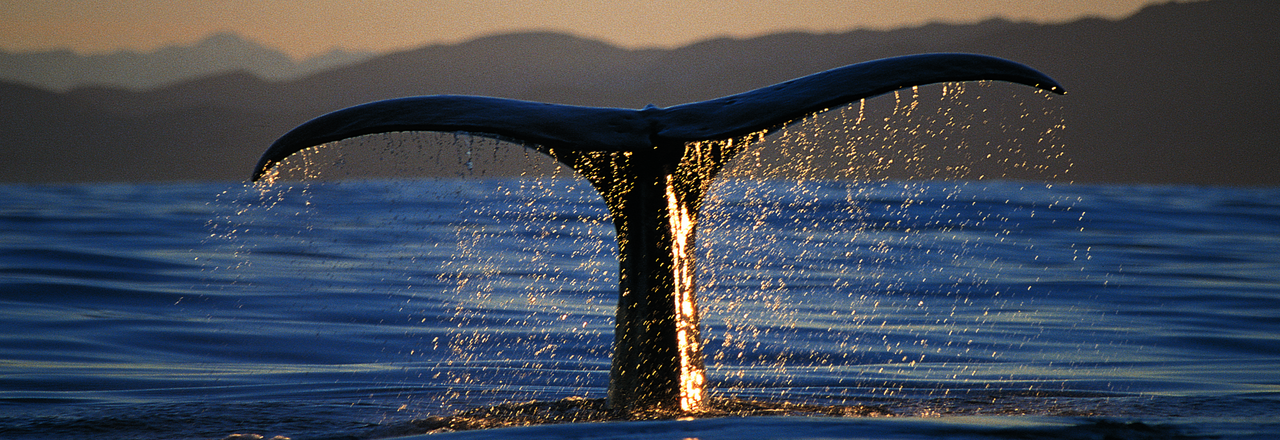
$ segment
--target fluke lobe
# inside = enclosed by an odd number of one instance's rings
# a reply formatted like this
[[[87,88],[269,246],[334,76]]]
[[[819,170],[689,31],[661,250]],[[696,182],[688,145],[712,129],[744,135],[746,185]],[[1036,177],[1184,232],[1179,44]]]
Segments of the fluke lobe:
[[[706,140],[728,140],[777,129],[808,115],[904,88],[932,83],[989,80],[1018,83],[1062,94],[1065,90],[1054,80],[1030,67],[1000,58],[969,54],[920,54],[853,64],[728,97],[664,108],[625,109],[570,106],[487,97],[442,95],[400,98],[369,103],[329,113],[302,124],[278,139],[262,156],[251,177],[256,181],[288,155],[314,146],[363,135],[403,131],[465,132],[530,146],[571,167],[590,182],[603,197],[611,213],[619,242],[620,290],[616,319],[615,344],[607,402],[611,409],[622,412],[650,411],[698,412],[704,408],[706,386],[694,278],[694,236],[703,195],[718,170],[746,146],[746,142],[697,143]]]

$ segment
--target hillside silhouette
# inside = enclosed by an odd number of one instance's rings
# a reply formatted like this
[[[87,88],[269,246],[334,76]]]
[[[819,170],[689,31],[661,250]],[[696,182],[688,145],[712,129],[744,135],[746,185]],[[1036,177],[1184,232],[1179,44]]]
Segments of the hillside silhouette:
[[[149,52],[120,51],[104,54],[79,54],[66,50],[12,53],[0,50],[0,80],[30,85],[57,91],[63,91],[86,86],[109,86],[135,90],[144,90],[202,77],[240,70],[248,71],[265,78],[283,80],[296,78],[319,71],[372,58],[373,54],[368,52],[353,52],[337,49],[301,60],[294,60],[286,54],[231,33],[216,33],[190,46],[172,46]]]
[[[1126,182],[1280,186],[1279,86],[1274,79],[1280,68],[1280,3],[1266,0],[1219,0],[1152,5],[1122,20],[1085,19],[1059,24],[1034,24],[994,20],[964,25],[935,24],[891,31],[856,31],[834,34],[783,33],[748,39],[714,39],[671,50],[627,50],[597,41],[555,33],[526,33],[499,35],[451,45],[434,45],[386,55],[290,81],[272,82],[244,72],[217,75],[145,91],[98,87],[55,92],[25,85],[0,84],[0,179],[15,182],[200,180],[243,180],[261,152],[276,138],[298,124],[323,113],[374,100],[428,94],[481,95],[579,105],[639,108],[649,103],[666,106],[732,94],[848,64],[892,56],[930,52],[968,52],[998,56],[1027,64],[1052,76],[1067,87],[1068,96],[1058,98],[1067,128],[1061,139],[1074,165],[1064,180],[1079,182]]]

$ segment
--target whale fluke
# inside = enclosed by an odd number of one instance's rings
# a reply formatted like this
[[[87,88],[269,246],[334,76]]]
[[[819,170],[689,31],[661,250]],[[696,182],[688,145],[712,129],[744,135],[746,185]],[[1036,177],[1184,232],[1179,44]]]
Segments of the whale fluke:
[[[1062,94],[1065,90],[1053,79],[1025,65],[994,57],[970,54],[921,54],[877,60],[845,66],[735,95],[665,108],[649,107],[641,110],[560,105],[489,97],[442,95],[410,97],[378,101],[331,112],[302,124],[278,139],[262,156],[251,178],[255,181],[282,159],[306,148],[363,135],[404,131],[465,132],[548,148],[582,151],[638,151],[665,143],[729,138],[778,126],[808,114],[912,86],[944,82],[999,80],[1027,85]]]
[[[922,54],[884,59],[845,66],[743,93],[696,103],[673,106],[654,116],[660,127],[657,134],[661,138],[685,141],[729,138],[773,127],[807,115],[908,87],[944,82],[995,80],[1024,84],[1061,94],[1066,92],[1055,80],[1025,65],[994,57],[969,54]]]
[[[695,291],[693,246],[701,199],[715,173],[745,147],[739,142],[685,148],[698,140],[729,140],[774,129],[811,114],[903,88],[941,82],[996,80],[1023,84],[1061,94],[1064,90],[1054,79],[1024,65],[993,57],[968,54],[921,54],[853,64],[736,95],[666,108],[648,107],[637,110],[560,105],[487,97],[439,95],[384,100],[336,111],[307,122],[285,134],[269,147],[252,172],[254,182],[287,156],[310,147],[362,135],[402,131],[468,132],[474,135],[504,139],[531,146],[569,166],[592,183],[608,205],[618,237],[620,266],[619,295],[613,357],[607,403],[612,410],[626,412],[655,410],[693,412],[705,409],[706,384]]]

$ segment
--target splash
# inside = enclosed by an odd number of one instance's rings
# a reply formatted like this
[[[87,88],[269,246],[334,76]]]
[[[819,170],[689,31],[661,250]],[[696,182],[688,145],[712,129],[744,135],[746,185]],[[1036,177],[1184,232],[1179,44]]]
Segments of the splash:
[[[1018,348],[989,345],[1002,325],[1026,326],[1040,318],[1018,314],[1028,305],[1001,285],[1025,276],[1010,261],[1038,250],[1019,248],[1025,228],[1037,226],[1016,223],[1020,211],[1038,209],[1051,217],[1072,210],[1072,200],[1043,200],[1045,183],[1062,179],[1071,166],[1057,137],[1064,127],[1055,101],[1046,95],[1007,89],[993,83],[947,83],[865,101],[804,119],[748,148],[721,172],[706,195],[699,224],[699,281],[710,376],[721,395],[818,403],[865,399],[932,399],[1012,386],[1019,372],[977,367],[964,361],[977,355],[996,363]],[[900,387],[905,380],[924,375],[951,386],[925,390]],[[795,340],[817,341],[811,351],[837,354],[819,356],[788,344]],[[1006,183],[969,185],[968,181],[996,179]]]

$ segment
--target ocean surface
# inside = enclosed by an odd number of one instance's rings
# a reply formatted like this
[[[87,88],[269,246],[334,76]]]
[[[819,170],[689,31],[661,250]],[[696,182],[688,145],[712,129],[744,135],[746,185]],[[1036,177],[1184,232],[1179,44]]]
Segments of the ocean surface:
[[[260,187],[234,183],[0,185],[0,439],[221,439],[238,433],[306,439],[381,438],[424,434],[416,420],[504,402],[603,397],[607,386],[617,277],[615,238],[605,205],[583,180],[470,178],[297,183]],[[1280,188],[1079,185],[1014,182],[853,182],[726,179],[711,190],[698,230],[700,294],[709,373],[717,396],[807,403],[877,405],[894,418],[770,417],[553,425],[431,435],[435,438],[890,438],[1275,438],[1280,436]]]

